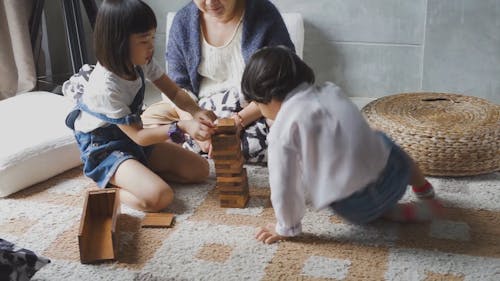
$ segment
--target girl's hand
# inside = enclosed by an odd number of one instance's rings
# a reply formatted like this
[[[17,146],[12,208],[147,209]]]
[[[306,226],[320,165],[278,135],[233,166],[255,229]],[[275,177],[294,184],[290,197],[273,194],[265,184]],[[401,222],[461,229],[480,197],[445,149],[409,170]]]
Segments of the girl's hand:
[[[213,147],[211,143],[211,141],[208,147],[208,157],[212,159],[213,157],[212,158],[213,154]]]
[[[205,141],[210,140],[212,135],[213,135],[215,129],[214,128],[214,127],[210,125],[212,124],[205,121],[201,121],[193,119],[191,120],[184,120],[178,121],[178,126],[185,132],[198,141]]]
[[[285,240],[285,237],[280,235],[275,232],[275,224],[267,224],[267,226],[263,227],[259,227],[257,232],[255,236],[256,239],[267,244],[271,244],[281,240]]]
[[[202,152],[203,151],[204,153],[208,153],[208,155],[211,159],[211,139],[204,141],[199,141],[197,142]]]
[[[204,121],[212,127],[214,127],[213,121],[214,122],[217,118],[217,117],[213,111],[205,110],[199,110],[193,114],[193,118],[199,121]]]

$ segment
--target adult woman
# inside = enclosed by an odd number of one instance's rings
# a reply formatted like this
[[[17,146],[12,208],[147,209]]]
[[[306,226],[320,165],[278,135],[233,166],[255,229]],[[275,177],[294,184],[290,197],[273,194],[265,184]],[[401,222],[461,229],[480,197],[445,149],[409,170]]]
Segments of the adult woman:
[[[172,80],[191,94],[202,108],[214,111],[218,117],[233,117],[238,125],[243,129],[241,137],[243,154],[249,162],[266,162],[266,139],[268,128],[265,120],[255,104],[247,104],[241,93],[240,82],[245,64],[255,51],[265,46],[285,45],[294,51],[294,47],[280,13],[274,5],[267,0],[194,0],[177,12],[171,27],[167,51],[168,73]],[[167,102],[161,102],[153,105],[143,113],[143,123],[148,126],[168,123],[177,118],[190,120],[190,115],[174,107]],[[199,149],[208,152],[209,142],[199,143]],[[186,142],[190,148],[196,148],[196,144],[192,141]]]

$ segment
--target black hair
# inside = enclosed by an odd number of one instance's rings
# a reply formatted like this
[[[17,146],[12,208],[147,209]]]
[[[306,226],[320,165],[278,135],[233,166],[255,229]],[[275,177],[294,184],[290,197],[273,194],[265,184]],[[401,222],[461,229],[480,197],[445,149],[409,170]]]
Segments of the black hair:
[[[138,33],[144,33],[157,27],[157,23],[155,15],[152,9],[145,3],[139,0],[104,0],[99,8],[94,29],[94,44],[97,61],[106,68],[112,72],[122,77],[135,76],[134,68],[130,58],[130,35]]]
[[[280,101],[284,100],[288,93],[304,82],[314,84],[315,78],[313,70],[292,51],[286,47],[282,46],[265,47],[253,54],[245,68],[242,78],[241,85],[241,89],[247,101],[254,101],[260,103],[267,104],[273,99]]]

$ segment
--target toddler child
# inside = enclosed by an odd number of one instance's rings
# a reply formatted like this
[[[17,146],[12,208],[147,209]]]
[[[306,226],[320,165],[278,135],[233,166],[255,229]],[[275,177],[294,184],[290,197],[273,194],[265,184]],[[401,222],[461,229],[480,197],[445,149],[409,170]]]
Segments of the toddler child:
[[[319,85],[314,85],[315,74],[297,55],[283,47],[268,47],[260,50],[253,55],[246,66],[242,79],[242,90],[247,100],[255,102],[265,117],[274,121],[268,136],[268,164],[272,203],[277,221],[276,225],[270,225],[260,228],[256,235],[257,240],[267,243],[273,243],[286,237],[295,236],[301,234],[301,221],[306,210],[305,197],[308,194],[314,207],[318,209],[329,207],[339,216],[352,223],[365,224],[381,217],[403,222],[429,221],[439,212],[440,204],[434,198],[433,188],[410,157],[384,134],[371,129],[356,106],[344,94],[340,88],[329,82]],[[427,200],[410,203],[398,203],[406,191],[408,183],[413,186],[413,190],[418,198]]]

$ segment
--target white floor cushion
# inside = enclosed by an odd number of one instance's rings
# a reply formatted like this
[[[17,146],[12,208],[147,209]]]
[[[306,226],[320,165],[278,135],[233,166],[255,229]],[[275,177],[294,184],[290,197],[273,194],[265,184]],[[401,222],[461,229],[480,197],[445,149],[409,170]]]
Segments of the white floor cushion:
[[[64,124],[65,116],[73,106],[67,98],[48,92],[30,92],[0,101],[0,130],[1,134],[0,157],[0,197],[4,197],[39,182],[45,180],[71,168],[81,165],[78,148],[72,133]]]

